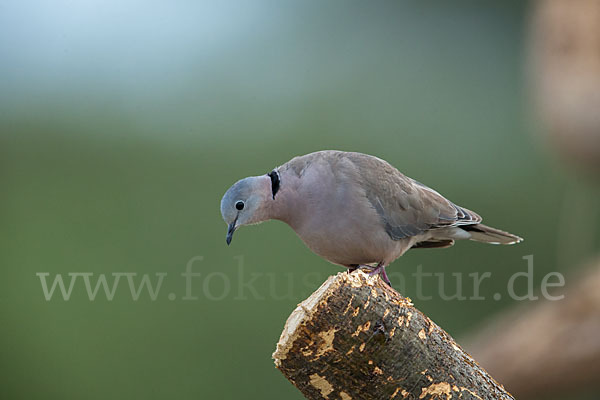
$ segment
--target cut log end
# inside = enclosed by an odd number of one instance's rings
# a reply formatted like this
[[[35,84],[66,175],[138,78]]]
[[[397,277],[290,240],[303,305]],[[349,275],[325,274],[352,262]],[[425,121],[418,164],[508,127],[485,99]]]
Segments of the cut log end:
[[[316,291],[293,311],[286,323],[273,356],[277,368],[309,399],[452,399],[512,399],[511,395],[482,369],[449,335],[414,307],[410,300],[402,296],[384,283],[376,276],[370,276],[359,270],[352,273],[343,272],[331,277]]]

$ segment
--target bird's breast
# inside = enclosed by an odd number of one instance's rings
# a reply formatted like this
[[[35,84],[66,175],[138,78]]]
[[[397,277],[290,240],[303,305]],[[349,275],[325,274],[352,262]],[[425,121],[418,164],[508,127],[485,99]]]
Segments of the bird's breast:
[[[398,242],[393,241],[385,231],[379,217],[374,210],[367,206],[361,210],[351,207],[346,203],[341,210],[334,207],[325,207],[321,205],[315,205],[309,209],[304,217],[290,224],[306,245],[315,253],[333,263],[343,265],[376,263],[388,258],[395,252]]]
[[[375,263],[396,258],[400,242],[392,240],[386,232],[382,219],[368,199],[356,170],[352,167],[332,169],[328,163],[314,163],[303,170],[303,177],[290,176],[286,181],[294,188],[283,194],[281,199],[286,203],[286,209],[284,222],[288,223],[311,250],[332,263],[343,265]],[[284,186],[287,177],[283,175],[282,180]]]

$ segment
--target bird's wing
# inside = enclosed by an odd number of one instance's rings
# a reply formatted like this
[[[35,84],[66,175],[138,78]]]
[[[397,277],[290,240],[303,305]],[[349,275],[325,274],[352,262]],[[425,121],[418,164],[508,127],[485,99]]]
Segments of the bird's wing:
[[[365,194],[371,204],[380,216],[385,229],[389,236],[394,240],[398,240],[408,237],[418,235],[428,230],[432,229],[481,223],[481,217],[472,211],[459,207],[432,189],[404,175],[387,162],[378,158],[358,153],[347,153],[348,157],[357,167]]]

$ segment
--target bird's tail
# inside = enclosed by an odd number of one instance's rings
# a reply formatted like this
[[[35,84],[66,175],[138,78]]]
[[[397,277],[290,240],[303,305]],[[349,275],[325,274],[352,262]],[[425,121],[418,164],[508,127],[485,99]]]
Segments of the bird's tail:
[[[514,244],[523,241],[522,237],[481,224],[477,224],[473,225],[466,225],[459,227],[470,234],[470,240],[494,244]]]

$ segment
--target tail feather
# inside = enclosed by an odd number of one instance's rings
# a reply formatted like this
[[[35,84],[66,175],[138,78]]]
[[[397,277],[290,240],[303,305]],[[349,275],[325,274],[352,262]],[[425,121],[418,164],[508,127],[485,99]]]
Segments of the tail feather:
[[[471,235],[470,240],[494,244],[516,244],[524,240],[520,237],[504,231],[481,224],[476,224],[474,225],[469,225],[459,226],[462,230],[466,231]]]

